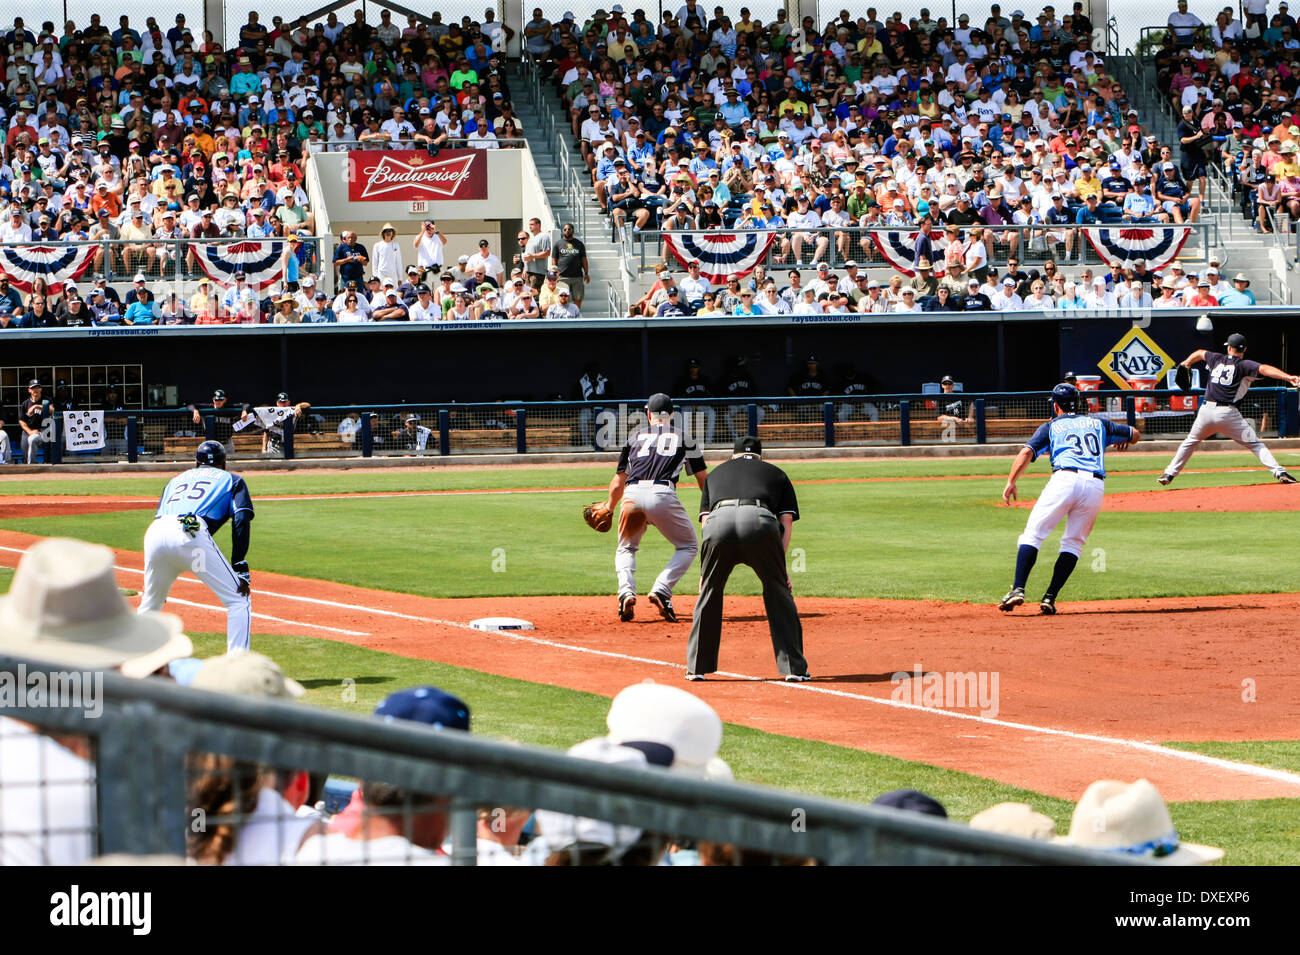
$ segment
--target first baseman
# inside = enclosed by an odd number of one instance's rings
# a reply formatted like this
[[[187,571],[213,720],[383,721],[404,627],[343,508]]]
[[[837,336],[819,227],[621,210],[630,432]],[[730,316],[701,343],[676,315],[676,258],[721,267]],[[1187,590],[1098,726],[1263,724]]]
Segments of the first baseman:
[[[1120,451],[1139,440],[1139,431],[1125,424],[1075,413],[1080,400],[1078,389],[1064,382],[1056,386],[1050,395],[1054,418],[1038,428],[1016,457],[1001,496],[1008,507],[1017,496],[1016,482],[1028,466],[1044,451],[1049,453],[1053,474],[1034,506],[1020,538],[1013,586],[997,605],[1000,611],[1010,611],[1025,602],[1025,587],[1042,544],[1063,518],[1066,524],[1052,578],[1039,604],[1042,614],[1056,614],[1056,597],[1073,571],[1103,502],[1105,447],[1115,445]]]
[[[1246,339],[1242,334],[1231,334],[1225,344],[1226,354],[1199,349],[1179,364],[1185,368],[1203,360],[1207,365],[1208,383],[1196,418],[1188,435],[1163,473],[1157,480],[1162,487],[1169,485],[1185,466],[1201,441],[1215,434],[1224,434],[1251,451],[1281,484],[1298,483],[1278,462],[1243,417],[1238,407],[1252,383],[1263,376],[1285,382],[1293,387],[1300,387],[1300,375],[1290,375],[1273,366],[1245,359]]]
[[[249,651],[251,626],[250,574],[246,558],[254,509],[248,490],[243,478],[226,470],[225,448],[217,441],[204,441],[196,451],[196,466],[171,479],[164,490],[153,522],[146,533],[144,543],[145,560],[144,587],[139,612],[160,610],[175,579],[185,572],[191,573],[210,588],[227,610],[227,652]],[[231,521],[232,550],[230,563],[218,548],[212,537],[227,520]]]
[[[622,499],[615,564],[619,590],[618,614],[621,621],[632,621],[636,599],[636,554],[647,523],[657,528],[674,547],[674,552],[648,592],[648,600],[669,623],[678,621],[672,602],[673,589],[695,559],[699,546],[694,524],[677,495],[676,484],[684,465],[703,489],[708,472],[701,451],[673,411],[673,403],[667,394],[655,393],[645,405],[649,423],[630,435],[621,452],[616,472],[610,483],[605,508],[612,509]]]

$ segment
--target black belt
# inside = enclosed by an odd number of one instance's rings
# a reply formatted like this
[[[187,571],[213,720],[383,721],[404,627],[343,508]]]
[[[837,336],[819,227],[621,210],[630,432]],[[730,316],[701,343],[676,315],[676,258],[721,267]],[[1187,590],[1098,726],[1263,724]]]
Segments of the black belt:
[[[726,507],[737,506],[756,506],[767,510],[771,509],[762,501],[754,499],[726,499],[714,503],[710,506],[710,510]]]
[[[651,484],[655,485],[675,487],[675,482],[671,480],[659,479],[654,480],[644,479],[630,482],[633,484]]]
[[[1237,407],[1237,404],[1232,402],[1224,402],[1207,400],[1202,403],[1207,406]]]
[[[1055,470],[1062,471],[1067,471],[1084,474],[1088,474],[1100,480],[1104,480],[1104,473],[1076,467],[1062,467]]]

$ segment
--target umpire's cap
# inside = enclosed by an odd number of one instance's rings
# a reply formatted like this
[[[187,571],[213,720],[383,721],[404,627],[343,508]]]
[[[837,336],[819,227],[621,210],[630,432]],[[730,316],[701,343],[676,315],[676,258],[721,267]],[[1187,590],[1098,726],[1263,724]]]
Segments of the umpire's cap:
[[[216,441],[209,440],[201,443],[196,451],[196,464],[205,465],[222,469],[226,468],[226,452],[222,444]]]
[[[1070,384],[1063,383],[1055,386],[1050,396],[1051,400],[1065,411],[1073,412],[1076,408],[1079,395],[1078,389]]]
[[[671,413],[674,409],[671,398],[667,394],[661,393],[655,393],[649,397],[646,408],[649,412],[656,413]]]
[[[735,441],[733,448],[733,453],[739,454],[744,453],[762,454],[762,443],[760,439],[753,435],[745,435]]]
[[[1247,348],[1247,341],[1244,335],[1238,333],[1234,333],[1228,337],[1225,343],[1226,347],[1232,347],[1242,349]]]

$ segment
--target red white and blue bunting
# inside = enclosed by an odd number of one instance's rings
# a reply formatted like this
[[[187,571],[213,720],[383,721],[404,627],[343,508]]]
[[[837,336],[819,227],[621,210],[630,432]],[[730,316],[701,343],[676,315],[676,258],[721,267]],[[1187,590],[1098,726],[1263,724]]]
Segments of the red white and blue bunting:
[[[894,231],[886,232],[872,231],[870,234],[874,244],[884,259],[896,270],[904,275],[911,277],[915,275],[913,264],[916,240],[918,232],[900,232]],[[935,241],[935,256],[941,258],[936,267],[943,265],[939,247],[938,236],[934,236]]]
[[[1083,230],[1090,244],[1107,266],[1117,263],[1128,266],[1135,259],[1145,259],[1148,270],[1159,271],[1174,261],[1189,237],[1191,230],[1188,226],[1155,227],[1143,226],[1126,226],[1122,227],[1090,227]]]
[[[11,286],[24,293],[30,293],[35,279],[45,279],[51,293],[61,293],[65,284],[79,280],[91,267],[95,254],[102,248],[97,244],[47,246],[43,245],[7,246],[0,247],[0,266],[9,277]]]
[[[681,234],[669,231],[663,233],[666,249],[684,267],[692,260],[699,260],[703,277],[716,284],[725,284],[729,279],[747,276],[763,259],[778,235],[772,231],[753,231]]]
[[[245,275],[249,286],[256,290],[262,290],[280,281],[284,271],[281,262],[285,243],[281,240],[246,239],[226,244],[196,244],[192,246],[202,270],[214,282],[222,286],[231,286],[235,284],[235,274],[242,271]]]

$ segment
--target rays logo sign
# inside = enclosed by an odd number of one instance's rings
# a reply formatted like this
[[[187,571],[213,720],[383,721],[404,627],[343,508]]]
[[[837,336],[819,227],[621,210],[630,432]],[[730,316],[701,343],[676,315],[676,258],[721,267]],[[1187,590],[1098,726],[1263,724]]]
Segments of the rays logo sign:
[[[1142,328],[1130,328],[1097,365],[1121,389],[1135,390],[1134,380],[1162,378],[1176,363]]]
[[[487,198],[487,159],[484,151],[475,149],[451,149],[440,151],[436,159],[427,152],[412,150],[351,150],[350,157],[349,200],[354,201],[465,200],[482,200]]]

